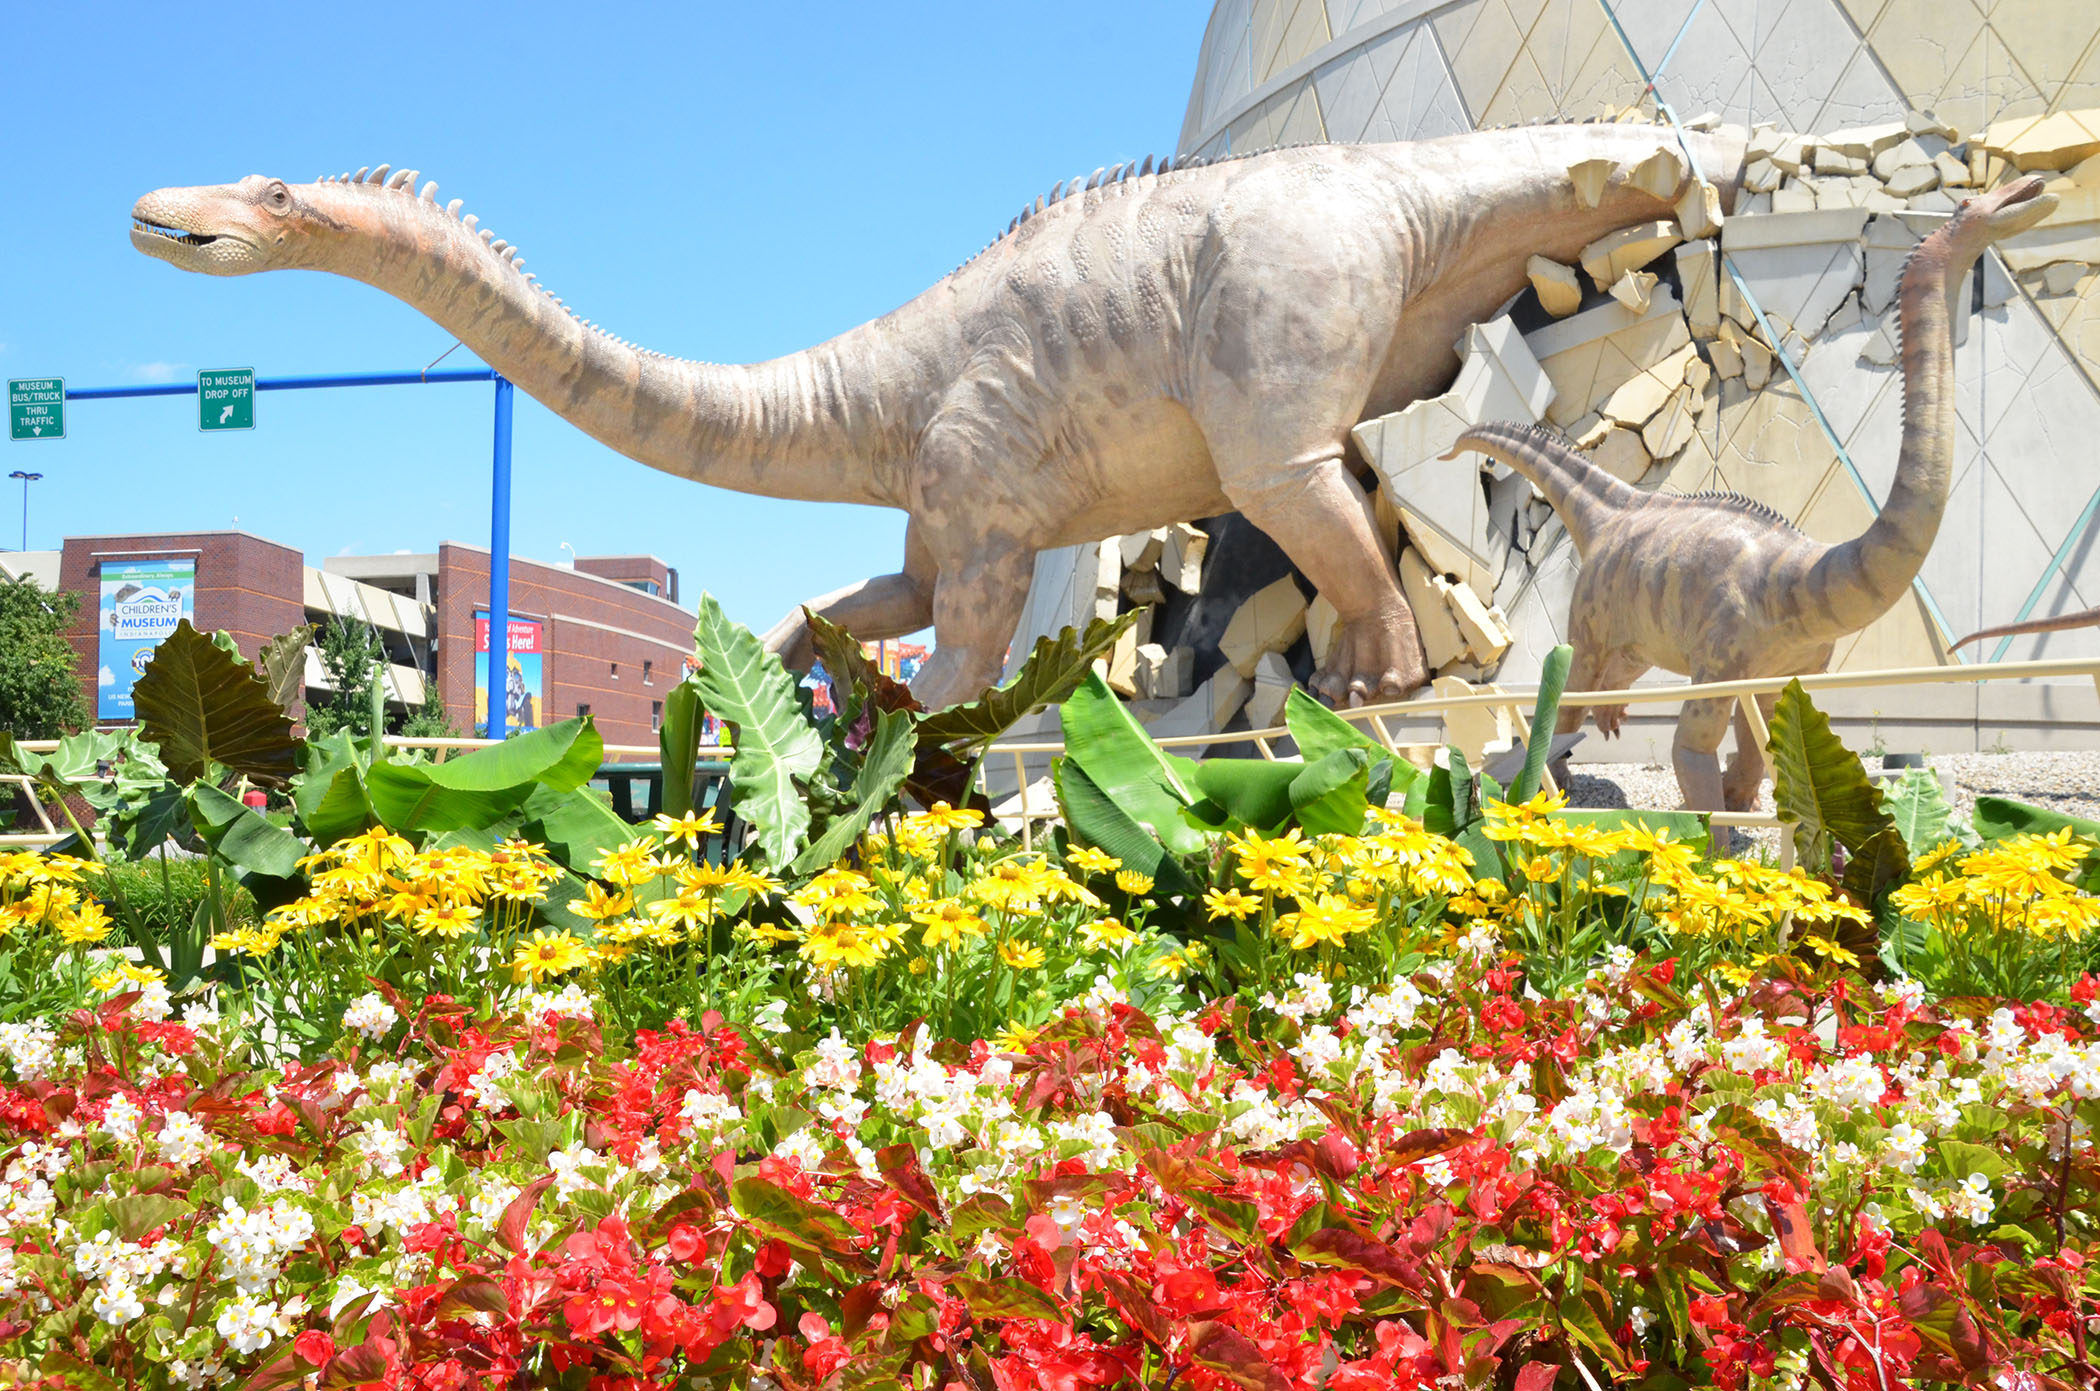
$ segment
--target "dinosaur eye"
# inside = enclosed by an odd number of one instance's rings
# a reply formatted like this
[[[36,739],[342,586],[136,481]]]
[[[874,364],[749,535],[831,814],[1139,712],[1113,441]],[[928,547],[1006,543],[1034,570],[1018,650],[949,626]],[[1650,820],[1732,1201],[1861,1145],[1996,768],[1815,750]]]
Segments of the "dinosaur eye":
[[[266,205],[274,210],[281,211],[289,210],[292,200],[287,186],[281,181],[273,180],[264,192],[263,199]]]

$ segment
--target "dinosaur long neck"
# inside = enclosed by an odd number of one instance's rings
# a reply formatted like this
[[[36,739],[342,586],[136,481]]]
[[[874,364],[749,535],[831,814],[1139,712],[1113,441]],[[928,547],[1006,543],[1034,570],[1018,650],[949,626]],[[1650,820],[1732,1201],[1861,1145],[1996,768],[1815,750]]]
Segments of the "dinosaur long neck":
[[[301,265],[369,283],[420,310],[522,389],[592,437],[654,468],[728,489],[783,498],[901,506],[911,421],[881,393],[899,374],[877,370],[876,325],[864,326],[802,353],[743,367],[684,361],[637,348],[586,324],[523,272],[521,260],[457,213],[408,187],[329,181],[298,190],[325,230],[314,238]]]
[[[1565,525],[1579,556],[1588,557],[1595,535],[1609,520],[1643,504],[1646,496],[1573,450],[1550,431],[1538,426],[1492,422],[1466,431],[1453,446],[1452,455],[1474,449],[1509,467],[1534,484]]]
[[[1802,623],[1834,638],[1863,629],[1897,603],[1916,577],[1936,537],[1948,499],[1956,418],[1951,324],[1955,302],[1984,246],[1968,238],[1956,239],[1952,221],[1936,231],[1911,255],[1901,278],[1898,301],[1904,395],[1902,443],[1891,491],[1878,516],[1860,536],[1828,548],[1810,570]]]

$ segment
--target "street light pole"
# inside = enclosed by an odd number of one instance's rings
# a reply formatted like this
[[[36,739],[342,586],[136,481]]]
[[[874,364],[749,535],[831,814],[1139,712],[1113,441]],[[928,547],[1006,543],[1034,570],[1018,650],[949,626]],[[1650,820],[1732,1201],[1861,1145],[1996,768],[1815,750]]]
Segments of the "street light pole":
[[[27,528],[29,483],[43,479],[44,474],[17,469],[9,474],[10,479],[21,480],[23,493],[22,514],[21,551],[27,552]]]

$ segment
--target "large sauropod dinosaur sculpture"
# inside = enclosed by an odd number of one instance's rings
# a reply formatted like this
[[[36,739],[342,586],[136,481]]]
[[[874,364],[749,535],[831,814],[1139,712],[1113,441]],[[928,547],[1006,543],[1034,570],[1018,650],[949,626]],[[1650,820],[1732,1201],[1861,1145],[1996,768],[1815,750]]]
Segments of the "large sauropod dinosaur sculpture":
[[[1802,674],[1825,670],[1838,638],[1866,627],[1904,596],[1936,536],[1948,494],[1956,419],[1951,312],[1968,272],[1990,243],[2038,224],[2057,204],[2038,178],[2027,178],[1969,200],[1916,247],[1903,269],[1898,297],[1904,389],[1902,447],[1888,499],[1869,529],[1849,541],[1829,545],[1806,537],[1775,511],[1734,493],[1645,493],[1628,486],[1541,427],[1493,424],[1465,432],[1446,458],[1475,449],[1530,478],[1562,518],[1583,561],[1571,599],[1568,635],[1575,652],[1569,680],[1576,690],[1623,689],[1653,666],[1688,675],[1697,682]],[[1755,805],[1765,757],[1737,714],[1737,752],[1723,777],[1717,755],[1735,703],[1725,698],[1686,701],[1676,730],[1672,760],[1688,808],[1743,811]],[[1600,731],[1616,734],[1625,707],[1596,709]],[[1576,730],[1587,712],[1580,705],[1560,711],[1557,732]]]
[[[1314,687],[1331,701],[1405,695],[1426,678],[1417,631],[1343,456],[1352,426],[1445,389],[1459,368],[1453,342],[1523,287],[1530,255],[1569,261],[1606,232],[1668,216],[1680,189],[1659,197],[1629,184],[1629,168],[1676,138],[1652,125],[1537,126],[1406,144],[1294,147],[1191,166],[1120,166],[1055,189],[977,257],[898,310],[799,354],[743,367],[686,361],[639,349],[581,320],[524,273],[516,252],[407,171],[364,170],[299,186],[255,175],[231,185],[157,190],[134,205],[133,245],[186,270],[227,275],[297,267],[368,282],[421,310],[533,397],[607,445],[663,471],[752,494],[892,506],[910,514],[903,570],[821,597],[812,607],[865,638],[895,636],[933,624],[938,648],[913,684],[929,704],[962,698],[996,679],[1024,604],[1037,551],[1238,509],[1275,539],[1340,614],[1340,639]],[[1695,134],[1688,147],[1730,208],[1743,156],[1740,139]],[[1596,160],[1620,166],[1594,202],[1579,195],[1568,167]],[[807,637],[792,619],[768,637],[777,651],[805,656]]]
[[[2023,621],[1985,629],[1969,634],[1953,644],[1951,650],[1989,639],[2054,632],[2086,627],[2100,626],[2100,607],[2071,613]]]

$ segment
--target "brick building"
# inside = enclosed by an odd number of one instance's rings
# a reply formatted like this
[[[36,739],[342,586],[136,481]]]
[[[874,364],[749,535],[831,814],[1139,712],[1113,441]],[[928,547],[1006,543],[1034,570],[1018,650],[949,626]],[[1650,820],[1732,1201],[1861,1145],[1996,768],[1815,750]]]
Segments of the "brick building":
[[[184,608],[200,631],[226,630],[251,658],[270,638],[305,623],[351,620],[366,623],[386,650],[388,705],[400,714],[437,695],[457,729],[475,731],[486,720],[477,695],[477,629],[485,642],[489,562],[487,549],[446,541],[435,552],[329,558],[318,568],[306,565],[299,551],[246,532],[229,530],[191,533],[68,537],[57,552],[11,554],[6,569],[83,596],[79,616],[71,634],[83,686],[92,702],[113,678],[103,579],[163,561],[188,580]],[[531,635],[529,707],[536,725],[592,714],[608,744],[654,745],[665,694],[682,678],[692,646],[693,614],[678,604],[678,572],[654,556],[583,557],[563,566],[512,557],[510,603],[513,631]],[[330,689],[317,655],[308,654],[308,694]]]

